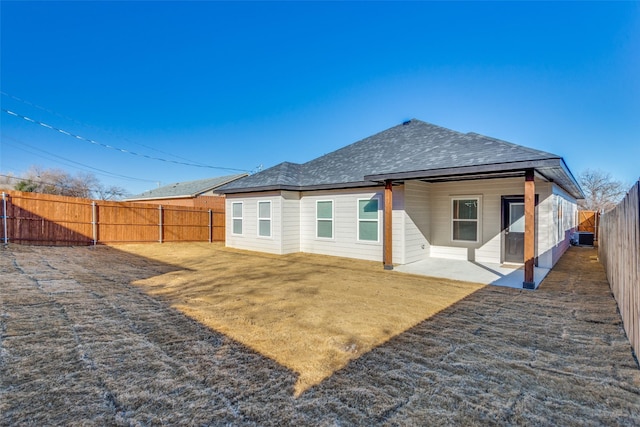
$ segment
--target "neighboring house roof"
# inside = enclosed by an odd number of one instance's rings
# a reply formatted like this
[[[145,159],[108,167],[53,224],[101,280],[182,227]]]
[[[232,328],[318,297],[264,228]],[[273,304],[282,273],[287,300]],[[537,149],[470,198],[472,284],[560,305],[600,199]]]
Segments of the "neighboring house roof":
[[[151,200],[160,199],[187,198],[192,198],[209,191],[214,190],[221,186],[247,176],[248,174],[242,174],[231,175],[184,182],[180,182],[150,190],[126,199],[126,201]]]
[[[222,193],[233,193],[275,190],[303,190],[358,187],[376,185],[388,178],[397,182],[407,179],[420,179],[427,182],[494,177],[522,176],[524,169],[533,168],[545,178],[556,182],[576,198],[583,198],[582,191],[560,156],[474,133],[462,133],[414,119],[408,121],[303,164],[283,163],[261,172],[230,183],[218,189]]]

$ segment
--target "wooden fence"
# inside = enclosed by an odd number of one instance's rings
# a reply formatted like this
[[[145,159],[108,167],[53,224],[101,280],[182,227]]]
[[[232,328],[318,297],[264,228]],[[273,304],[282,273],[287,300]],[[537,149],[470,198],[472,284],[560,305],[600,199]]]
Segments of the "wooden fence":
[[[598,241],[598,228],[600,217],[600,213],[596,211],[587,211],[580,210],[578,213],[578,232],[589,232],[594,233],[594,240]]]
[[[145,242],[212,241],[225,241],[225,224],[224,203],[217,203],[214,209],[198,207],[169,206],[124,202],[101,201],[43,194],[12,191],[3,191],[0,209],[1,219],[0,242],[9,243],[44,245],[82,245]]]
[[[616,300],[622,317],[625,330],[636,355],[640,357],[640,229],[640,181],[634,185],[625,198],[616,208],[603,214],[600,221],[599,259],[604,265],[612,292]]]

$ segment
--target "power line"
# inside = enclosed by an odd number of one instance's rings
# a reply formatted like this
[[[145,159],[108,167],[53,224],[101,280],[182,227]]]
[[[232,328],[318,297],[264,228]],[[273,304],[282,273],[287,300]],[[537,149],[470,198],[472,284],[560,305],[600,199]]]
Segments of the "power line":
[[[56,116],[83,126],[85,126],[96,129],[102,131],[104,130],[92,125],[87,124],[75,119],[50,109],[31,102],[11,94],[5,92],[0,90],[0,94],[29,106],[36,108]],[[126,138],[122,138],[127,142],[132,143],[151,150],[164,154],[196,164],[199,164],[203,166],[208,166],[203,163],[191,160],[153,147],[143,144],[132,141]]]
[[[65,162],[75,164],[98,172],[99,174],[111,177],[120,178],[136,181],[147,182],[151,182],[155,183],[158,180],[152,180],[139,178],[118,174],[94,167],[78,162],[57,155],[30,145],[14,138],[9,136],[3,135],[5,145],[12,146],[16,148],[21,149],[29,153],[35,155],[39,155],[29,151],[6,142],[7,139],[15,142],[19,144],[30,148],[34,150],[39,151],[55,158],[57,158]]]
[[[131,155],[164,162],[188,166],[204,168],[224,170],[240,172],[250,172],[247,170],[232,168],[212,166],[178,161],[156,157],[138,153],[106,144],[90,139],[84,137],[53,126],[20,114],[13,111],[2,108],[2,111],[8,114],[25,120],[30,122],[71,137],[83,141],[105,148],[110,149]]]

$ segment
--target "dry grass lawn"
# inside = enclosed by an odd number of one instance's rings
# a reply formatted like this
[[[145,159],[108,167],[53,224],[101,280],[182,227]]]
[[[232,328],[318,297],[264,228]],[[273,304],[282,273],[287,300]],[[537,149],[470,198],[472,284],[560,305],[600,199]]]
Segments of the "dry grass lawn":
[[[535,292],[523,290],[432,281],[381,270],[379,264],[304,255],[275,257],[187,244],[120,248],[61,248],[18,246],[0,247],[0,425],[237,425],[260,426],[305,425],[493,425],[640,426],[640,370],[634,358],[603,271],[592,249],[571,248]],[[469,295],[457,301],[440,298],[454,292]],[[211,251],[211,257],[193,257],[201,250]],[[416,290],[432,295],[431,299],[416,294]],[[188,316],[172,306],[190,310]],[[353,273],[353,282],[343,279]]]
[[[389,340],[481,288],[480,284],[414,276],[384,271],[379,263],[305,254],[279,256],[228,249],[219,244],[195,243],[194,244],[132,245],[117,246],[119,250],[179,267],[176,271],[135,282],[151,295],[162,297],[172,306],[199,322],[236,340],[297,373],[296,395],[317,384],[354,359]]]

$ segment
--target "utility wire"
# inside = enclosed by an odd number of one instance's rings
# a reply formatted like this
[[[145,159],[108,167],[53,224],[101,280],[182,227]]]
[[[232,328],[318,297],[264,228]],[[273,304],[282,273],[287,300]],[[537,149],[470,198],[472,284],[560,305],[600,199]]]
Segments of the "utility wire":
[[[23,119],[27,121],[58,132],[76,139],[90,143],[105,148],[110,149],[131,155],[164,162],[188,166],[232,171],[241,172],[249,172],[248,170],[232,168],[212,166],[207,165],[184,162],[156,157],[138,153],[106,144],[90,139],[84,137],[50,125],[9,110],[2,108],[2,111],[10,115]]]
[[[16,96],[5,92],[0,90],[0,94],[29,106],[33,107],[54,115],[61,118],[65,119],[80,125],[103,131],[103,130],[93,125],[87,124],[75,119],[29,101]],[[126,138],[122,138],[127,142],[138,145],[145,148],[183,160],[196,164],[199,164],[203,166],[208,166],[203,163],[191,160],[150,146],[132,141]]]
[[[30,148],[34,150],[39,151],[53,157],[61,160],[65,162],[75,164],[98,172],[102,175],[136,181],[149,182],[157,183],[157,180],[152,180],[139,178],[118,174],[77,162],[35,147],[9,136],[3,135],[5,145],[9,145],[35,155],[39,155],[19,147],[13,144],[5,142],[7,139],[16,142],[16,143]]]

